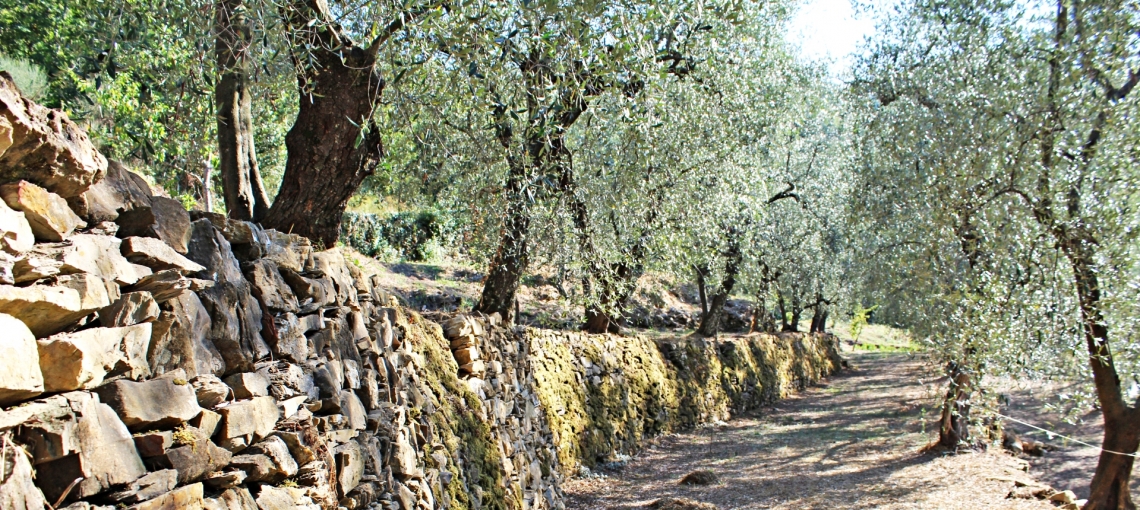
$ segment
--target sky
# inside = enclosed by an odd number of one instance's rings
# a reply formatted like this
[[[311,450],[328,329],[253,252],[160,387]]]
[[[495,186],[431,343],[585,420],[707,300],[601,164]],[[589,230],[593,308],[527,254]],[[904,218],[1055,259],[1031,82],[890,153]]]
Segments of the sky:
[[[829,62],[832,75],[838,77],[845,75],[852,65],[852,55],[864,38],[874,33],[874,21],[870,12],[856,13],[850,0],[803,0],[793,17],[789,26],[788,40],[800,46],[802,55],[809,59]]]

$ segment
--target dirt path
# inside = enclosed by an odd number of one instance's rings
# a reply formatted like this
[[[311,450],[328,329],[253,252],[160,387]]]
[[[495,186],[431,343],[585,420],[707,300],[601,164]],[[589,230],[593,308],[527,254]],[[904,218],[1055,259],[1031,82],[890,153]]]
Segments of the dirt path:
[[[664,497],[682,497],[713,504],[722,509],[977,509],[1046,509],[1055,507],[1041,501],[1005,499],[1016,480],[1030,480],[1023,461],[1001,453],[975,453],[959,455],[931,455],[919,453],[937,422],[937,411],[921,407],[933,401],[934,386],[922,383],[925,373],[922,362],[905,354],[852,354],[852,369],[832,378],[827,385],[811,388],[766,410],[693,432],[663,437],[616,472],[600,477],[576,479],[567,483],[568,509],[636,509]],[[679,485],[680,478],[697,469],[712,470],[719,478],[719,483],[708,486]]]

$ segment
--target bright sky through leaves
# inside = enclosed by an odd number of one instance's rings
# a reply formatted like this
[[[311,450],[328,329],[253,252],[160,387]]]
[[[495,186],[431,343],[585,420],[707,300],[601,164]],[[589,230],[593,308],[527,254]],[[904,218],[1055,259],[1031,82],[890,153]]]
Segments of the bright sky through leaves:
[[[854,9],[851,0],[805,0],[800,5],[793,16],[788,27],[787,36],[790,42],[800,47],[802,57],[809,60],[827,62],[832,75],[841,78],[849,71],[852,63],[852,55],[863,40],[875,31],[873,14],[863,9],[858,12]]]

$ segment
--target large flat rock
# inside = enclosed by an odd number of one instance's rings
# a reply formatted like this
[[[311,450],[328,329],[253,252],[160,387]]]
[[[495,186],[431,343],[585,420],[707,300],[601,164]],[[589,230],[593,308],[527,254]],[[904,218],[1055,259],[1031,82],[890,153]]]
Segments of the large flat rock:
[[[129,261],[146,266],[155,271],[171,269],[176,269],[185,273],[194,273],[204,270],[204,267],[186,258],[164,242],[158,239],[145,237],[126,237],[123,241],[121,248],[123,254]]]
[[[0,197],[8,206],[17,211],[23,212],[37,241],[56,242],[66,239],[77,228],[86,227],[86,223],[74,213],[63,198],[41,187],[26,181],[0,185]]]
[[[191,289],[194,283],[191,279],[184,277],[179,270],[170,269],[155,272],[150,275],[141,277],[140,281],[124,290],[135,291],[145,291],[150,292],[156,301],[161,303],[176,297]]]
[[[335,451],[335,455],[337,467],[337,484],[341,494],[347,494],[360,483],[364,473],[365,463],[363,454],[359,445],[355,440],[350,440],[336,447]]]
[[[139,281],[139,275],[134,265],[120,253],[121,240],[111,236],[88,234],[75,234],[64,242],[41,244],[37,245],[25,255],[38,257],[55,263],[59,274],[69,274],[86,273],[96,275],[120,285],[131,285]]]
[[[107,160],[99,152],[83,129],[70,120],[66,113],[41,106],[22,96],[13,81],[7,75],[0,75],[0,115],[11,138],[11,145],[0,153],[0,181],[26,180],[37,184],[65,198],[78,196],[102,178],[107,166]]]
[[[155,321],[161,312],[160,308],[149,292],[140,291],[138,292],[130,292],[122,294],[116,302],[98,312],[101,325],[108,327],[123,327],[143,323]]]
[[[103,179],[97,182],[81,195],[68,198],[68,202],[74,211],[90,224],[117,220],[122,212],[131,211],[143,207],[150,207],[150,199],[153,194],[148,184],[143,177],[132,172],[118,161],[110,160]]]
[[[138,207],[129,211],[121,212],[116,220],[119,227],[118,236],[123,237],[138,236],[156,238],[167,244],[179,253],[186,253],[191,234],[189,215],[180,202],[169,198],[155,196],[150,198],[148,205]]]
[[[253,441],[246,441],[247,445],[268,435],[273,431],[280,414],[274,398],[269,396],[264,396],[247,400],[233,402],[219,407],[214,410],[222,416],[222,421],[216,437],[223,442],[228,439],[250,437]]]
[[[136,451],[132,437],[126,427],[111,408],[101,403],[96,395],[80,391],[66,393],[31,402],[0,413],[0,429],[13,429],[16,441],[27,446],[36,470],[36,484],[49,501],[55,502],[76,478],[83,479],[69,494],[67,501],[90,497],[114,487],[131,483],[147,473]]]
[[[135,431],[170,428],[193,418],[201,412],[193,387],[187,381],[184,372],[176,371],[152,380],[139,382],[124,380],[118,380],[100,387],[94,390],[106,404],[112,407],[130,430]]]
[[[119,297],[118,287],[105,281],[99,277],[88,273],[70,276],[60,277],[57,286],[35,285],[24,287],[0,285],[0,312],[11,315],[24,322],[37,338],[42,338],[61,331],[75,323],[82,318],[108,306]]]
[[[192,484],[184,486],[148,501],[143,502],[127,508],[130,510],[160,510],[183,509],[198,509],[203,508],[204,502],[204,490],[201,483]]]
[[[149,322],[123,328],[93,328],[72,333],[59,334],[38,341],[39,363],[43,372],[45,390],[53,392],[95,388],[103,383],[109,375],[122,375],[136,380],[151,375],[146,359],[152,331]]]
[[[152,472],[131,483],[126,487],[108,496],[109,501],[122,505],[147,501],[165,494],[175,489],[177,485],[177,471],[170,469]]]
[[[0,342],[0,406],[6,406],[38,395],[44,391],[43,377],[38,363],[28,361],[38,359],[37,343],[34,336],[24,323],[9,315],[0,313],[0,332],[3,332],[4,340]]]

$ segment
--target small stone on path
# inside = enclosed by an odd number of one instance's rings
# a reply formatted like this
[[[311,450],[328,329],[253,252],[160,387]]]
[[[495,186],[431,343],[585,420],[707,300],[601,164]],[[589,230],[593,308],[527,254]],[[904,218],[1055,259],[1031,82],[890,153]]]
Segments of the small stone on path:
[[[715,473],[710,470],[697,470],[688,474],[680,480],[680,484],[685,485],[714,485],[719,483],[719,478]]]
[[[647,508],[654,510],[717,510],[717,506],[685,498],[662,498],[650,503]]]

